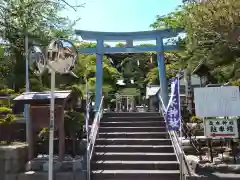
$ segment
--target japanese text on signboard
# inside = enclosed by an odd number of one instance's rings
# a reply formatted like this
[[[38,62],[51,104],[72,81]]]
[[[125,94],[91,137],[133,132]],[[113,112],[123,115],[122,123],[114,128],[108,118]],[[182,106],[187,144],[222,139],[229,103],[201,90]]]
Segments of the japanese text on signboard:
[[[206,136],[211,137],[219,137],[219,138],[223,137],[234,138],[238,135],[237,124],[237,120],[235,119],[217,119],[219,120],[213,119],[215,120],[210,119],[206,119],[205,122],[205,130]]]

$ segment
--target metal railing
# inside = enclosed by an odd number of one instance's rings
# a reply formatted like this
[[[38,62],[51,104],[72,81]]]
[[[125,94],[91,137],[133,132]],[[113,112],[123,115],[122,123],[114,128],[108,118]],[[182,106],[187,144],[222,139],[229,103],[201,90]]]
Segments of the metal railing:
[[[90,133],[88,136],[87,145],[87,180],[90,180],[91,178],[91,159],[93,154],[95,142],[97,137],[100,124],[100,121],[102,117],[103,113],[103,102],[104,96],[102,96],[100,104],[98,110],[96,111],[94,119],[92,125]]]
[[[177,159],[180,165],[180,180],[184,180],[186,175],[191,176],[193,176],[192,175],[191,171],[190,166],[187,161],[186,156],[183,150],[182,146],[182,142],[179,141],[179,136],[177,132],[175,131],[169,131],[166,122],[166,128],[168,132],[170,138],[172,142],[174,149],[174,151],[177,157]],[[164,113],[166,109],[163,103],[163,101],[161,97],[160,96],[160,100],[161,106],[158,108],[160,109],[162,114],[165,120],[165,113]]]
[[[188,125],[184,125],[183,119],[181,119],[182,127],[183,127],[182,130],[184,134],[185,138],[189,139],[190,143],[190,144],[194,149],[196,152],[197,153],[199,154],[201,160],[201,145],[198,141],[196,137],[196,135],[194,135],[191,131],[189,127],[186,126]]]

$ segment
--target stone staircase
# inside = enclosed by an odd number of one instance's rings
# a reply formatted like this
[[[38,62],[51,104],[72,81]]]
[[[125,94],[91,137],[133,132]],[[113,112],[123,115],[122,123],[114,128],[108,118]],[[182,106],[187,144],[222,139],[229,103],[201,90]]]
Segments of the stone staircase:
[[[167,133],[164,120],[160,117],[158,113],[106,113],[101,121],[98,139],[96,140],[94,156],[91,163],[92,176],[92,180],[128,180],[132,179],[141,180],[179,180],[180,175],[179,170],[179,165],[170,139],[167,138]]]

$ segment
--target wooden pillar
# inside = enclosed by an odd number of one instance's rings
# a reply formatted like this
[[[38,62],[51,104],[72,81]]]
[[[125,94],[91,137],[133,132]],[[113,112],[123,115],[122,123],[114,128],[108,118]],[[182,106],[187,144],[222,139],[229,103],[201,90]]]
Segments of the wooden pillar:
[[[65,136],[64,121],[64,106],[60,106],[62,107],[58,107],[57,112],[57,113],[61,113],[61,115],[59,121],[60,121],[59,124],[59,132],[58,130],[59,134],[59,160],[62,161],[64,157],[65,151]]]
[[[193,111],[192,113],[193,108],[193,94],[192,87],[191,78],[191,74],[188,69],[185,69],[184,73],[185,87],[186,102],[187,108],[192,115]]]
[[[28,126],[30,126],[27,128],[31,128],[29,130],[29,135],[28,150],[28,159],[29,161],[33,159],[34,157],[34,150],[35,138],[37,137],[33,136],[36,134],[34,133],[36,129],[32,127],[32,120],[33,122],[32,113],[33,113],[32,111],[32,107],[33,106],[29,105],[29,122]]]

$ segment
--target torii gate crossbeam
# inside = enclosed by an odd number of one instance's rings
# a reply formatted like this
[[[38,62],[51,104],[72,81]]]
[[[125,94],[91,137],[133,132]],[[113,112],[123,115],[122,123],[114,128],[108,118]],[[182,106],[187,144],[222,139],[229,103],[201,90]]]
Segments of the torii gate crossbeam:
[[[95,109],[97,110],[100,104],[102,93],[102,82],[103,70],[102,63],[104,54],[127,53],[136,53],[153,52],[157,52],[157,58],[159,74],[160,85],[161,91],[161,95],[163,98],[164,105],[167,106],[168,100],[168,85],[166,77],[166,71],[164,59],[164,51],[171,51],[179,48],[175,45],[164,45],[163,40],[165,38],[169,38],[176,37],[181,30],[166,29],[162,30],[147,31],[133,32],[99,32],[79,30],[75,31],[76,35],[81,36],[81,39],[90,41],[93,40],[98,42],[96,48],[87,48],[79,49],[78,52],[84,54],[96,54],[96,94]],[[104,41],[126,41],[126,47],[104,47]],[[133,41],[137,41],[136,40],[140,41],[145,40],[156,40],[156,45],[152,46],[133,46]]]

